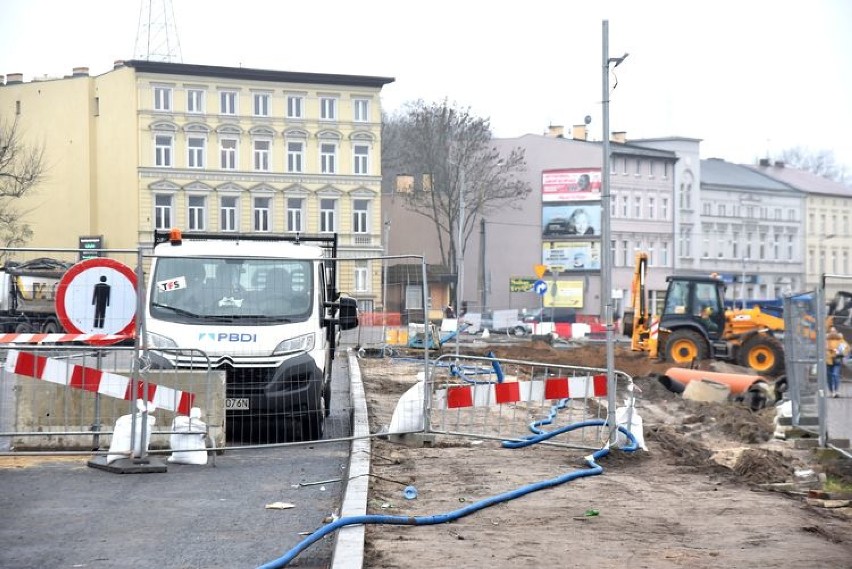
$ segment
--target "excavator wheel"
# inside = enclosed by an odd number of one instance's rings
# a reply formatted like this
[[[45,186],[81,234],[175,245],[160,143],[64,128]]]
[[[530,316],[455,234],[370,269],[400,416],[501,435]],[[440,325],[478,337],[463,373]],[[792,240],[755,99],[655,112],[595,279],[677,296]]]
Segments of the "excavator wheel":
[[[784,361],[783,348],[781,342],[773,337],[761,334],[756,334],[750,338],[742,345],[739,356],[740,365],[753,369],[762,375],[771,376],[777,376],[784,372]]]
[[[706,359],[708,350],[705,340],[698,332],[687,329],[681,329],[672,331],[666,341],[665,348],[666,361],[680,363],[688,363],[698,360]]]

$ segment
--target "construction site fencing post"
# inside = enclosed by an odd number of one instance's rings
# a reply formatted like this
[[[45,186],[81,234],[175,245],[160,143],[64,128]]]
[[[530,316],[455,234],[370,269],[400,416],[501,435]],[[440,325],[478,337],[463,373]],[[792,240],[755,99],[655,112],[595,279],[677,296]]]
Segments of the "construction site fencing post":
[[[816,344],[815,348],[817,359],[817,375],[818,381],[817,398],[818,434],[819,446],[823,447],[827,444],[826,399],[827,387],[826,342],[826,324],[827,312],[825,294],[825,274],[820,278],[816,293],[816,310],[817,314],[816,325]]]

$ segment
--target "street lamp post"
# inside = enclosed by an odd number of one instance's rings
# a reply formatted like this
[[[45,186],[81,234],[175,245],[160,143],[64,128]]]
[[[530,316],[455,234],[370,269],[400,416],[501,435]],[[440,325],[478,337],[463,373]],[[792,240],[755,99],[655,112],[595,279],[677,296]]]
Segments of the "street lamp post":
[[[605,323],[606,333],[606,350],[607,390],[611,394],[610,401],[614,402],[615,387],[614,368],[614,333],[612,287],[611,213],[610,174],[609,96],[609,80],[610,64],[614,63],[616,67],[622,63],[627,54],[619,58],[610,58],[608,42],[608,20],[603,20],[602,25],[602,111],[603,119],[602,156],[601,227],[601,316]],[[609,425],[615,426],[615,405],[610,405],[607,418]],[[610,434],[610,444],[615,444],[617,430],[611,427]]]

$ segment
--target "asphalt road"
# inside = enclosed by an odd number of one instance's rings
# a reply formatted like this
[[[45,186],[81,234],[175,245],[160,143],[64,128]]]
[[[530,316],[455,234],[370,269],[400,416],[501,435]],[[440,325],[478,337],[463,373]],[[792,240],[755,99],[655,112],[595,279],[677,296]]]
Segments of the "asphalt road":
[[[6,569],[89,568],[121,569],[126,568],[227,568],[254,567],[276,559],[322,525],[324,519],[340,509],[344,482],[312,483],[343,478],[351,445],[344,441],[299,446],[228,451],[203,466],[170,464],[166,473],[118,474],[87,466],[85,458],[71,462],[65,460],[24,468],[0,468],[0,566]],[[298,567],[328,567],[335,536],[331,534],[298,556]],[[325,438],[349,436],[348,409],[333,403]],[[345,354],[337,358],[334,382],[336,403],[349,398]],[[278,502],[294,504],[291,509],[266,509],[266,505]]]

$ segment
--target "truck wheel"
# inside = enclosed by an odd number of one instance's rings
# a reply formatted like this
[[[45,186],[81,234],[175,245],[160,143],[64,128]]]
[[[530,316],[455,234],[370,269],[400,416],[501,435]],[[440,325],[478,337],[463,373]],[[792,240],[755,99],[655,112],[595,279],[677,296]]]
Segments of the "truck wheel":
[[[526,334],[526,329],[521,326],[517,326],[512,329],[512,334],[516,337],[524,337]]]
[[[20,322],[22,323],[17,324],[15,328],[15,333],[20,334],[34,333],[33,327],[30,324],[25,322]]]
[[[42,333],[49,334],[59,333],[60,329],[59,325],[56,321],[52,320],[48,320],[42,327]]]
[[[302,430],[303,440],[317,440],[322,439],[324,430],[324,422],[325,418],[324,411],[323,411],[306,414],[302,419],[301,432]]]
[[[326,386],[323,392],[322,399],[322,406],[324,410],[324,417],[328,417],[330,414],[331,408],[330,410],[331,393],[332,395],[331,381],[329,381]]]
[[[784,358],[782,345],[776,338],[761,334],[756,334],[750,338],[742,345],[739,356],[740,365],[753,369],[760,374],[774,377],[784,372]]]
[[[665,348],[666,360],[678,363],[690,363],[696,360],[702,360],[707,358],[708,348],[704,339],[699,333],[688,329],[678,329],[671,333],[666,342]]]

